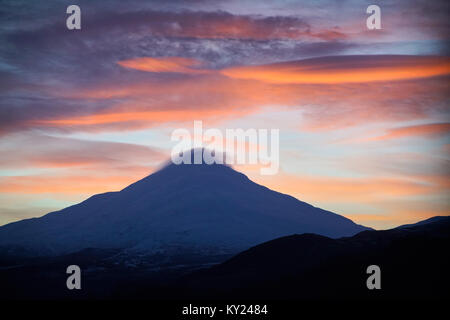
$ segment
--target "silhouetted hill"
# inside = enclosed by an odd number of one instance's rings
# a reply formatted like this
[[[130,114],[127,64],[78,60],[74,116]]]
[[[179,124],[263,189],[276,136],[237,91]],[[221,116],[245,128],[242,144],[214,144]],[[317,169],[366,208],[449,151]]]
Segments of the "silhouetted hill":
[[[341,299],[376,299],[447,298],[450,284],[448,270],[450,266],[447,256],[449,250],[450,218],[446,217],[432,222],[407,228],[398,228],[382,231],[364,231],[354,236],[335,239],[313,234],[291,235],[263,243],[242,252],[223,263],[211,266],[212,257],[217,262],[226,260],[227,256],[207,256],[188,254],[168,261],[165,255],[157,254],[143,258],[134,252],[118,249],[87,249],[61,256],[29,258],[13,266],[0,267],[1,299],[106,299],[110,298],[174,300],[183,299],[190,302],[200,299],[247,299],[263,301],[277,299],[314,299],[318,298]],[[65,282],[67,278],[66,267],[73,264],[79,265],[82,271],[82,290],[67,290]],[[381,267],[381,290],[369,291],[366,286],[366,268],[373,264]]]
[[[293,235],[273,240],[251,248],[225,262],[210,269],[200,271],[184,279],[182,287],[189,287],[187,295],[208,292],[208,296],[242,298],[288,299],[341,298],[355,298],[359,299],[372,298],[449,298],[448,290],[450,283],[448,252],[450,248],[450,217],[440,217],[405,228],[398,228],[382,231],[364,231],[352,237],[333,239],[311,234]],[[382,290],[368,290],[366,286],[366,267],[374,264],[380,266]]]

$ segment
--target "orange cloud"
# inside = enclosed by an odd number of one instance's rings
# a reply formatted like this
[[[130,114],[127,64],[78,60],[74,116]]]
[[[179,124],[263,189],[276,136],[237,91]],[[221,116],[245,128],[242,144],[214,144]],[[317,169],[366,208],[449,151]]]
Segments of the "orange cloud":
[[[45,193],[52,194],[93,194],[117,190],[120,190],[135,181],[135,177],[127,176],[119,176],[99,177],[88,175],[90,176],[26,176],[4,177],[0,180],[0,192],[5,193],[36,194],[41,194]]]
[[[26,124],[32,126],[92,131],[101,130],[134,130],[164,123],[183,122],[190,122],[194,120],[213,121],[241,117],[255,111],[260,107],[273,104],[294,105],[298,98],[298,92],[287,86],[275,86],[254,81],[229,79],[218,75],[199,78],[194,81],[185,79],[154,83],[140,83],[125,85],[102,86],[64,94],[64,98],[71,99],[122,99],[126,102],[115,105],[101,112],[85,115],[62,114],[52,118],[31,120]]]
[[[34,124],[49,127],[67,127],[67,126],[79,128],[86,127],[92,127],[94,132],[96,127],[104,129],[103,125],[110,125],[117,130],[123,125],[125,130],[132,128],[133,129],[144,128],[163,123],[176,122],[190,122],[196,119],[207,119],[211,120],[220,118],[221,120],[233,116],[235,117],[244,115],[247,111],[231,110],[222,109],[200,110],[191,110],[148,111],[126,112],[120,112],[100,114],[96,114],[88,116],[73,117],[64,119],[49,120],[35,121]]]
[[[120,84],[114,81],[84,88],[54,93],[59,97],[79,103],[95,101],[110,104],[105,108],[94,110],[87,109],[66,111],[33,118],[21,124],[25,127],[91,132],[110,131],[137,130],[171,122],[189,122],[193,120],[214,121],[241,117],[260,110],[265,106],[302,111],[301,129],[307,131],[325,131],[377,122],[422,120],[427,118],[434,111],[441,112],[440,107],[447,97],[448,87],[448,78],[431,77],[405,81],[348,83],[282,83],[259,81],[255,79],[241,79],[226,77],[218,71],[211,72],[195,79],[183,76],[159,79],[157,75],[137,81]],[[375,72],[377,68],[387,68],[395,62],[407,69],[422,61],[421,66],[425,66],[427,61],[432,65],[435,58],[440,61],[445,58],[398,56],[364,56],[360,57],[332,57],[317,59],[303,60],[304,68],[314,72],[331,73],[348,71],[347,77],[351,79],[353,70],[368,68]],[[150,70],[163,70],[153,66]],[[181,70],[176,66],[172,66],[173,70]]]
[[[195,79],[178,79],[169,81],[149,82],[121,85],[111,84],[64,93],[64,99],[114,99],[126,101],[90,115],[62,114],[28,121],[27,126],[32,127],[66,128],[71,130],[92,131],[136,130],[165,123],[198,120],[220,120],[241,117],[257,111],[266,106],[276,107],[280,110],[302,110],[301,129],[309,131],[323,131],[377,122],[392,121],[406,121],[426,119],[429,111],[438,108],[447,95],[447,82],[435,78],[391,83],[380,86],[378,83],[331,84],[277,84],[251,80],[232,79],[215,75],[208,76]]]
[[[209,73],[209,70],[197,69],[201,64],[201,62],[195,59],[186,58],[180,57],[161,57],[157,58],[147,57],[138,58],[116,62],[121,66],[126,68],[149,72],[162,72],[179,73],[198,74],[202,74]]]
[[[270,83],[285,84],[291,83],[304,84],[323,84],[356,83],[405,80],[423,78],[446,75],[450,74],[450,59],[447,57],[425,56],[343,56],[341,57],[334,57],[318,58],[265,65],[234,67],[222,70],[222,74],[232,78],[243,79],[251,79]]]
[[[231,78],[256,80],[271,83],[287,84],[292,83],[326,84],[347,83],[358,83],[384,81],[392,81],[432,77],[450,74],[450,59],[446,57],[428,56],[388,56],[345,56],[318,58],[255,66],[243,66],[227,68],[220,71],[200,69],[201,61],[194,59],[179,57],[142,57],[117,62],[123,67],[150,72],[170,72],[190,74],[203,74],[219,72]]]
[[[368,139],[370,141],[376,141],[394,139],[407,137],[420,136],[433,136],[437,135],[446,134],[450,132],[450,123],[433,123],[435,124],[430,124],[410,126],[396,128],[388,130],[387,134],[380,136]]]
[[[329,177],[279,174],[274,176],[253,176],[252,179],[275,190],[292,195],[307,202],[315,202],[319,201],[332,202],[348,202],[369,203],[376,200],[407,196],[426,195],[442,191],[441,181],[436,181],[429,177],[425,180],[418,179],[389,177],[366,177],[362,178],[344,177]]]

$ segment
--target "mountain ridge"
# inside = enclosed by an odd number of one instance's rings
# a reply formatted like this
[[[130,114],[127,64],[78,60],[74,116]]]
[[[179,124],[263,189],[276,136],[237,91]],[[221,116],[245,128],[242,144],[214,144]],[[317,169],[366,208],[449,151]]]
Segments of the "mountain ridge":
[[[377,299],[434,298],[443,299],[448,296],[448,287],[450,280],[448,274],[449,260],[444,257],[450,245],[450,215],[430,220],[420,221],[410,228],[396,228],[385,230],[363,231],[351,237],[333,239],[313,234],[290,235],[265,242],[244,251],[224,262],[207,269],[197,271],[180,279],[178,286],[185,289],[184,294],[190,297],[196,293],[196,298],[212,297],[217,298],[231,297],[245,299],[314,299],[318,298],[357,299]],[[366,271],[369,265],[378,265],[381,270],[381,290],[367,290],[365,279],[369,276]]]

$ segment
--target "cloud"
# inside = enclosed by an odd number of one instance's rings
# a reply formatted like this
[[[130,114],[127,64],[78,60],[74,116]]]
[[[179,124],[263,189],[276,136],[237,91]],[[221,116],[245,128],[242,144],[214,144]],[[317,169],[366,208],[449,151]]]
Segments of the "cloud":
[[[324,131],[373,123],[408,121],[413,120],[433,120],[437,115],[446,116],[448,95],[448,76],[406,79],[394,81],[349,83],[343,78],[343,83],[283,83],[229,77],[211,69],[197,73],[199,62],[190,60],[166,58],[124,60],[134,68],[153,70],[149,72],[137,72],[132,69],[122,68],[125,73],[122,80],[111,78],[92,84],[50,91],[42,89],[49,97],[8,98],[2,101],[0,127],[4,134],[16,130],[28,130],[32,128],[62,132],[88,132],[136,130],[153,127],[165,124],[190,122],[197,119],[214,122],[241,117],[258,111],[267,106],[302,111],[302,121],[298,128],[308,131]],[[404,69],[411,65],[419,65],[423,68],[446,60],[433,57],[389,56],[364,56],[352,62],[351,57],[329,57],[301,62],[309,71],[324,74],[336,72],[352,76],[352,72],[368,69],[368,76],[379,73],[378,66],[382,71],[400,65]],[[292,63],[284,63],[286,69]]]
[[[280,84],[290,83],[305,84],[326,84],[349,83],[358,83],[382,81],[394,81],[423,78],[446,75],[450,75],[450,58],[446,57],[412,56],[345,56],[318,58],[265,65],[253,66],[234,67],[222,70],[222,73],[228,77],[240,79],[249,79]]]
[[[2,155],[0,159],[0,169],[7,170],[25,168],[31,169],[40,168],[59,168],[71,170],[77,169],[84,170],[97,169],[101,172],[105,172],[113,168],[128,167],[140,165],[143,166],[147,165],[150,167],[166,159],[166,155],[160,150],[141,145],[114,142],[94,141],[66,138],[55,137],[38,134],[17,134],[9,136],[7,140],[0,141],[0,151]],[[22,148],[16,148],[19,144]]]
[[[129,184],[150,174],[158,168],[162,162],[167,160],[168,154],[156,148],[126,143],[84,140],[64,137],[56,137],[33,133],[9,135],[7,139],[0,140],[0,170],[7,175],[0,178],[0,193],[12,195],[43,194],[50,198],[57,194],[67,196],[71,199],[75,196],[78,201],[80,195],[86,196],[98,193],[123,189]],[[20,203],[10,200],[11,208],[17,207]]]
[[[386,134],[371,138],[365,140],[369,141],[375,141],[395,139],[409,137],[431,137],[448,134],[450,131],[450,123],[431,123],[433,124],[416,125],[412,126],[408,126],[390,129],[388,129]]]
[[[4,193],[23,194],[94,194],[113,191],[119,191],[136,180],[135,177],[127,176],[111,176],[103,177],[87,175],[82,176],[78,175],[62,175],[58,176],[40,175],[32,176],[10,176],[2,178],[0,182],[0,192]]]
[[[430,194],[442,190],[441,181],[416,179],[406,178],[397,178],[392,176],[380,177],[341,177],[294,175],[283,174],[272,177],[260,177],[255,179],[264,181],[264,185],[284,193],[290,194],[309,202],[317,203],[318,201],[341,202],[350,202],[355,201],[368,203],[384,199]],[[430,181],[435,183],[429,184]]]
[[[149,72],[170,72],[179,73],[198,74],[202,74],[207,73],[210,71],[196,68],[200,66],[201,62],[195,59],[184,58],[182,57],[162,57],[160,58],[144,57],[132,59],[117,62],[119,65],[126,68]]]
[[[96,18],[97,27],[92,32],[102,32],[113,29],[119,24],[124,32],[145,33],[155,36],[207,39],[251,39],[258,40],[314,38],[312,39],[330,40],[347,38],[344,34],[333,28],[314,30],[308,22],[301,18],[293,16],[272,16],[232,14],[224,11],[201,11],[181,10],[177,12],[171,11],[162,11],[143,10],[139,11],[129,11],[121,13],[109,13],[105,15],[99,14]]]
[[[384,81],[394,81],[442,76],[450,74],[450,58],[437,56],[375,55],[361,55],[357,56],[334,56],[254,66],[242,66],[227,68],[217,71],[230,78],[262,81],[270,83],[285,84],[295,83],[300,84],[325,84],[348,83],[358,83]],[[203,62],[194,59],[179,57],[142,57],[117,62],[121,66],[127,68],[150,72],[172,72],[190,74],[213,73],[215,70],[199,69]]]

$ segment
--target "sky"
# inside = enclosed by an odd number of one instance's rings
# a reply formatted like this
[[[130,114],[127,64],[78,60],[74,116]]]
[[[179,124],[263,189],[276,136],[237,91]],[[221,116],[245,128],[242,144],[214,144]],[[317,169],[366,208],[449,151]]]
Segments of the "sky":
[[[450,91],[449,1],[279,1],[222,0],[218,1],[15,1],[0,1],[0,225],[27,218],[37,217],[79,202],[96,193],[119,190],[157,170],[168,160],[174,144],[170,134],[177,128],[192,129],[194,120],[202,120],[204,128],[271,128],[280,130],[280,169],[277,175],[263,175],[253,166],[235,167],[254,181],[317,206],[345,216],[358,223],[378,229],[385,229],[439,215],[449,215]],[[366,27],[367,7],[376,3],[381,9],[381,30],[370,30]],[[81,8],[81,30],[68,30],[66,8],[75,3]]]

